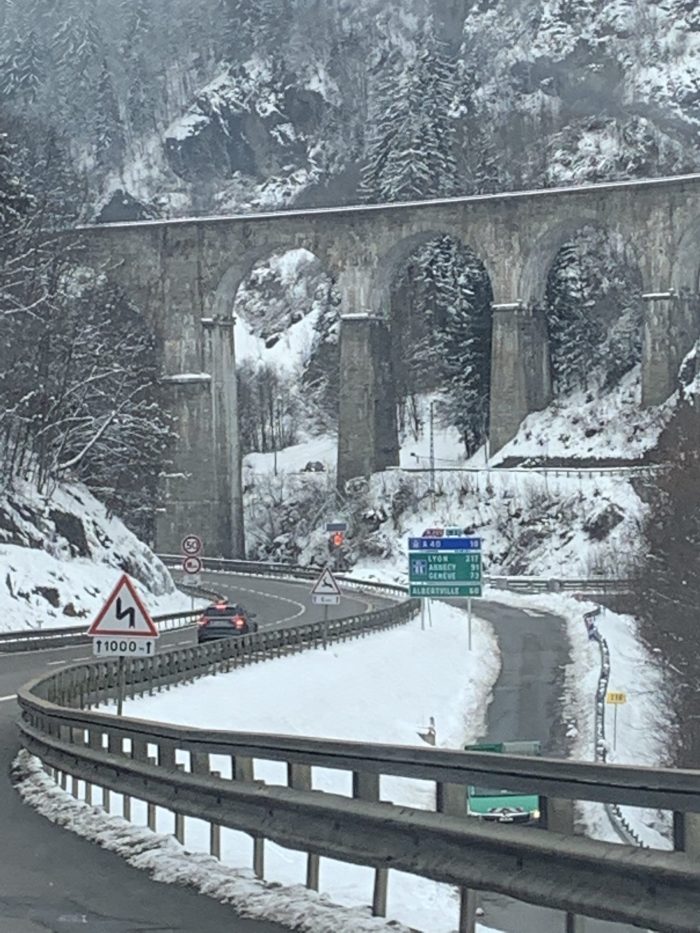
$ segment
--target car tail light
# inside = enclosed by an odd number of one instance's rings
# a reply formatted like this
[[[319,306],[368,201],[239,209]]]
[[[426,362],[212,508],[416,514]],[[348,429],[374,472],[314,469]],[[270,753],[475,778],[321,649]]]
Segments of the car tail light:
[[[233,620],[234,625],[238,629],[244,628],[245,624],[245,619],[240,616],[236,616]]]
[[[202,627],[208,624],[209,619],[205,616],[201,616],[197,622],[198,627]]]

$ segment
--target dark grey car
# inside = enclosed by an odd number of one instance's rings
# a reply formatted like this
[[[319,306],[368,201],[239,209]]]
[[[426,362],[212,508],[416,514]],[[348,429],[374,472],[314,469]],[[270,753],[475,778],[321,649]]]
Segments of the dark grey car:
[[[242,606],[235,604],[230,604],[225,601],[220,601],[205,609],[198,623],[198,642],[202,643],[207,641],[256,633],[258,629],[257,623],[252,621],[254,614],[248,612]]]

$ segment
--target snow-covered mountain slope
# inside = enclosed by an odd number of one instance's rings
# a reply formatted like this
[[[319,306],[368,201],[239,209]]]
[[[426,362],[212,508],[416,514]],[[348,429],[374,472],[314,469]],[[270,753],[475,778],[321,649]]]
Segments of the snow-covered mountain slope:
[[[641,408],[640,366],[636,367],[622,378],[618,384],[608,389],[593,387],[588,390],[582,388],[555,400],[543,411],[533,413],[524,420],[515,438],[494,456],[494,465],[524,459],[540,462],[558,460],[595,464],[595,460],[638,461],[654,448],[678,401],[676,393],[662,405],[649,408]]]
[[[43,8],[38,0],[7,5],[0,46],[7,103],[43,127],[47,121],[67,130],[77,161],[91,173],[94,193],[103,205],[117,188],[154,205],[162,214],[210,213],[307,203],[345,203],[356,200],[371,137],[392,104],[392,72],[404,87],[423,51],[441,47],[452,68],[422,93],[432,111],[447,114],[455,175],[445,181],[462,192],[682,172],[698,167],[700,108],[700,15],[697,4],[683,0],[494,0],[470,2],[412,0],[296,1],[283,10],[280,2],[239,2],[234,7],[211,0],[192,5],[184,0],[124,0],[117,22],[109,0],[74,0],[69,18]],[[387,126],[399,150],[411,126]]]
[[[148,609],[154,614],[188,610],[191,600],[177,591],[168,571],[152,552],[82,486],[66,484],[56,487],[48,503],[30,483],[19,481],[0,495],[0,630],[70,626],[90,622],[123,572],[128,573],[134,581]]]

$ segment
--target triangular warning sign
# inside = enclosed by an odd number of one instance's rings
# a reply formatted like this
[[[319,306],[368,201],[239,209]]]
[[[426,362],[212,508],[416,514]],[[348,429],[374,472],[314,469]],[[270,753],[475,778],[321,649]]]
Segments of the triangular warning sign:
[[[312,594],[321,595],[341,595],[339,587],[330,569],[326,566],[311,590]]]
[[[87,632],[88,635],[107,635],[156,638],[160,635],[158,630],[135,590],[128,576],[124,574],[118,582],[110,596]]]

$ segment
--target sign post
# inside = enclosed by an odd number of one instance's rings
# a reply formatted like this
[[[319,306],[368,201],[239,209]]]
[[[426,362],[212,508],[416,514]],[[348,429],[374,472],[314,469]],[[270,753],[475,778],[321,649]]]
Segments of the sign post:
[[[614,707],[613,732],[613,749],[616,749],[617,741],[617,719],[618,707],[625,704],[627,701],[626,693],[619,691],[608,691],[606,698],[606,702]]]
[[[181,550],[183,555],[182,568],[185,573],[191,576],[190,585],[195,587],[200,585],[200,576],[203,565],[201,555],[203,548],[203,543],[201,538],[195,534],[188,534],[182,539],[181,546]],[[191,592],[191,607],[193,611],[195,607],[195,595]]]
[[[325,567],[312,588],[311,592],[312,604],[323,606],[323,621],[327,623],[328,619],[329,605],[339,605],[341,593],[338,584],[329,567]]]
[[[424,629],[423,601],[432,598],[448,598],[467,599],[468,624],[469,628],[468,647],[472,651],[472,598],[482,596],[482,565],[481,538],[450,534],[459,529],[449,528],[446,535],[443,529],[430,529],[422,537],[409,538],[408,545],[409,569],[409,596],[421,599],[421,620]]]
[[[154,655],[159,632],[137,593],[129,577],[125,573],[119,580],[106,602],[89,628],[87,634],[92,638],[93,654],[99,658],[118,658],[118,683],[117,716],[122,715],[125,686],[125,676],[124,657],[129,656],[149,657]]]

